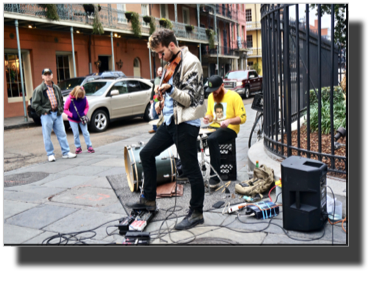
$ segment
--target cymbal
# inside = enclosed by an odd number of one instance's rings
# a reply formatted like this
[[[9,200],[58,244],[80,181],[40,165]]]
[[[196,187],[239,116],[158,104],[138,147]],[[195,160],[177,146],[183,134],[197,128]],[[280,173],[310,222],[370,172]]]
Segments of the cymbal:
[[[149,121],[149,124],[152,125],[157,125],[159,121],[159,119],[157,119]]]

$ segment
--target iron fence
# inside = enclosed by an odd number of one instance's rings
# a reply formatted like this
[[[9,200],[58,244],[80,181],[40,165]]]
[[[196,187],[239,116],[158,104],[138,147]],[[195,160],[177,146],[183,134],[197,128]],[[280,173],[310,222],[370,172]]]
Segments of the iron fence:
[[[271,152],[283,158],[296,155],[317,159],[326,163],[330,172],[346,173],[346,163],[347,151],[345,147],[337,149],[344,145],[337,145],[337,141],[334,137],[334,131],[340,127],[334,127],[334,113],[336,105],[344,105],[339,107],[345,111],[345,101],[338,97],[341,93],[338,76],[340,47],[334,43],[334,16],[331,16],[331,37],[322,37],[320,24],[316,33],[311,31],[309,25],[299,22],[299,4],[285,4],[278,5],[270,4],[261,5],[262,50],[264,99],[264,146]],[[290,18],[289,9],[293,5],[295,9],[296,19]],[[309,23],[309,7],[306,3],[306,23]],[[321,12],[318,12],[318,24],[321,23]],[[348,124],[344,113],[342,123]],[[330,5],[332,10],[334,12],[334,5]],[[317,11],[321,11],[320,4]],[[323,129],[326,134],[321,134]],[[312,129],[318,131],[312,133]]]

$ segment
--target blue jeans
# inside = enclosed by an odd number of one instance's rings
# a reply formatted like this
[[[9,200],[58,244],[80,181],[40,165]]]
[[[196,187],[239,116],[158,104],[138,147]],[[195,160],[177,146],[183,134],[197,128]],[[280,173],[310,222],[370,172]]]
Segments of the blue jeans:
[[[178,125],[174,125],[174,119],[172,119],[171,123],[168,127],[165,123],[159,127],[154,135],[141,151],[140,156],[142,163],[144,175],[144,196],[147,200],[151,201],[156,199],[156,191],[157,185],[156,181],[157,177],[157,172],[155,158],[157,156],[172,145],[176,144],[179,155],[180,156],[184,174],[188,177],[191,187],[191,192],[190,207],[194,210],[201,212],[203,211],[204,193],[204,182],[200,169],[197,156],[197,139],[200,128],[186,123],[182,123]]]
[[[74,138],[74,141],[76,148],[80,148],[81,146],[79,135],[79,131],[78,124],[80,127],[85,140],[86,146],[87,144],[87,149],[90,147],[92,147],[92,144],[90,140],[90,135],[87,128],[87,124],[83,125],[80,121],[80,123],[76,123],[71,121],[69,121],[69,123],[72,129]]]
[[[57,115],[57,112],[51,112],[46,115],[41,115],[41,122],[42,126],[43,138],[45,149],[47,153],[47,156],[54,155],[54,148],[51,139],[51,135],[52,129],[56,135],[62,151],[62,155],[66,155],[70,150],[66,135],[62,117]]]

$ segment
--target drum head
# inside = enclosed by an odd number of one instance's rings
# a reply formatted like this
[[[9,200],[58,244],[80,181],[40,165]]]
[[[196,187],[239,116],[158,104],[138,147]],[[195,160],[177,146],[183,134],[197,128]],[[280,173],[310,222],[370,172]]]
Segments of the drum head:
[[[199,133],[200,134],[209,134],[216,131],[216,129],[210,128],[200,128]]]
[[[152,125],[157,125],[159,121],[159,119],[157,119],[149,121],[149,124]]]

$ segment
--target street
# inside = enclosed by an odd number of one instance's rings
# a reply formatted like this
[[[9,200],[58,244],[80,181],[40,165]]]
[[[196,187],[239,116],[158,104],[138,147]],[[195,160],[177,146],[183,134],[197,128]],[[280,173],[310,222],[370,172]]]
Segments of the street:
[[[48,161],[44,147],[41,126],[32,126],[34,127],[5,130],[4,133],[4,172],[13,170],[37,163]],[[140,117],[131,119],[123,119],[112,122],[111,123],[106,131],[101,133],[91,133],[91,140],[96,154],[96,148],[107,144],[123,140],[143,133],[147,133],[152,127]],[[56,137],[53,132],[51,138],[54,146],[54,150],[56,158],[61,158],[61,151]],[[67,133],[68,142],[70,146],[71,152],[75,151],[74,141],[72,132],[70,129]],[[82,134],[80,136],[83,152],[81,153],[87,153],[85,144]],[[250,104],[254,98],[251,98],[243,100],[243,104]]]

